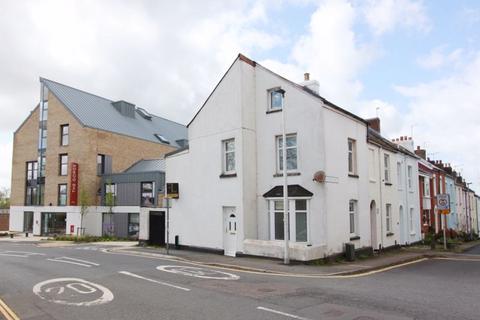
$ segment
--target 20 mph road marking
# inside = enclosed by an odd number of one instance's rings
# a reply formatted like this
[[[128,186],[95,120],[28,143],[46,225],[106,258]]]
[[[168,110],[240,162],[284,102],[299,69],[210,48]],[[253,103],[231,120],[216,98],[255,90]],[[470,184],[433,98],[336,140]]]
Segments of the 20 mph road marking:
[[[306,318],[283,312],[276,310],[263,307],[259,306],[258,308],[257,306],[257,310],[260,310],[268,312],[277,314],[294,319],[303,320],[308,320],[310,319]]]
[[[125,275],[140,279],[154,283],[170,287],[185,291],[191,291],[189,290],[191,289],[182,287],[168,283],[147,278],[127,271],[119,271],[119,273]]]

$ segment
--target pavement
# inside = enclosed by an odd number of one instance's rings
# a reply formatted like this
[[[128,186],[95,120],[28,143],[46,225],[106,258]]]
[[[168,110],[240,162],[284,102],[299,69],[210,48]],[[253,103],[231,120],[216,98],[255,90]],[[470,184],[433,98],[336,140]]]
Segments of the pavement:
[[[478,280],[480,276],[480,256],[476,254],[478,248],[472,248],[463,254],[420,260],[415,263],[380,269],[373,273],[351,275],[347,277],[301,277],[253,272],[237,269],[226,270],[215,266],[201,265],[176,257],[164,257],[161,253],[138,250],[134,247],[121,249],[100,243],[77,244],[44,248],[40,240],[37,244],[21,242],[0,242],[0,299],[22,320],[139,319],[168,319],[223,320],[227,319],[306,320],[411,320],[415,319],[462,320],[477,320],[480,313]],[[308,266],[292,265],[285,268],[303,267],[323,270],[323,266]],[[234,261],[251,260],[249,256]],[[280,261],[271,260],[273,264],[279,265]]]

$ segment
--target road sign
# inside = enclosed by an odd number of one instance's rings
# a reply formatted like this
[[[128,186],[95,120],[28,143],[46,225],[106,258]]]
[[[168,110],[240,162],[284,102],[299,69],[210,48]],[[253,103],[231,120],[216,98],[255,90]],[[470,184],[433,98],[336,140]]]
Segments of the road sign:
[[[437,206],[438,210],[445,211],[450,211],[450,203],[449,194],[439,194],[436,196],[437,202]]]

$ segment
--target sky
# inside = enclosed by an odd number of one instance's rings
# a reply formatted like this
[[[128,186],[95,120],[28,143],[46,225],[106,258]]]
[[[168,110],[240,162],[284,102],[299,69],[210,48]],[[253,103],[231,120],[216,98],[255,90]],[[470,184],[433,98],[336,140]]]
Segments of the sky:
[[[0,0],[0,164],[0,187],[10,187],[13,138],[13,133],[39,101],[39,77],[44,77],[114,100],[125,100],[145,108],[150,112],[185,124],[189,122],[239,52],[295,82],[302,82],[305,71],[320,83],[320,95],[361,117],[381,117],[382,135],[389,139],[401,136],[413,136],[415,144],[426,148],[428,157],[452,164],[480,193],[480,111],[480,1],[423,0],[334,0],[186,1],[68,1],[34,1]]]

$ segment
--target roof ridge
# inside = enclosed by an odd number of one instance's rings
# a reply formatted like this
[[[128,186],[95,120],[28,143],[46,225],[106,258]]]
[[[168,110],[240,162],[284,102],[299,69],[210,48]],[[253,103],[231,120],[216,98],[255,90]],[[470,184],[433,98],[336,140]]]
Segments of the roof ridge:
[[[116,101],[100,96],[96,94],[91,93],[84,90],[73,87],[69,85],[64,84],[56,81],[41,77],[40,76],[40,80],[41,82],[45,80],[49,82],[51,82],[65,87],[84,93],[93,96],[109,101],[111,103]],[[116,100],[119,101],[121,100]]]

